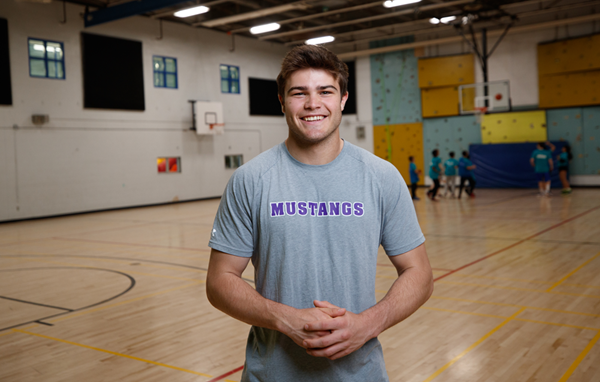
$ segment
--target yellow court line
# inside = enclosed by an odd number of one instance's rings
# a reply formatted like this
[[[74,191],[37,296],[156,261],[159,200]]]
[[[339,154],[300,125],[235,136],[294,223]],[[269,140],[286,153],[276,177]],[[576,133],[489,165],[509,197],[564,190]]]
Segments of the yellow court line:
[[[454,276],[452,277],[472,278],[476,278],[494,280],[502,281],[517,282],[529,283],[538,284],[552,284],[552,282],[546,281],[542,281],[522,279],[504,278],[500,277],[488,276],[483,276],[471,275],[456,273],[452,275]]]
[[[457,282],[444,280],[440,280],[438,283],[454,285],[479,287],[509,290],[523,291],[539,293],[547,293],[552,294],[573,296],[577,297],[596,298],[600,298],[600,295],[592,295],[563,292],[548,291],[526,288],[511,287],[505,286],[468,283]]]
[[[439,369],[422,382],[430,382],[455,363],[475,348],[492,335],[515,318],[526,309],[524,307],[506,319],[501,323],[470,346]]]
[[[600,330],[600,328],[585,327],[581,326],[566,324],[549,322],[536,320],[517,318],[513,319],[516,321],[521,321],[526,322],[543,324],[557,326],[572,328],[586,330],[591,330],[596,331]]]
[[[505,319],[509,317],[504,316],[500,316],[481,313],[464,311],[453,310],[440,308],[423,306],[420,308],[429,310],[440,311],[446,312],[463,314],[472,315],[494,318]]]
[[[469,302],[481,304],[495,305],[500,306],[513,307],[520,308],[522,307],[527,309],[536,310],[546,311],[559,313],[579,315],[587,316],[591,317],[600,318],[600,314],[596,314],[580,312],[553,309],[537,307],[520,305],[501,303],[466,299],[449,297],[441,296],[432,296],[429,298],[436,299],[449,300],[454,301]]]
[[[12,331],[30,335],[68,344],[85,348],[102,352],[122,357],[139,361],[146,363],[164,367],[197,375],[203,376],[208,378],[212,378],[212,376],[208,374],[202,373],[187,369],[141,358],[108,350],[90,346],[70,341],[48,336],[44,335],[19,329],[12,329]]]
[[[108,305],[101,306],[93,309],[86,310],[79,312],[75,313],[71,313],[65,316],[55,319],[48,321],[54,323],[66,320],[99,311],[111,308],[153,297],[163,294],[190,287],[199,285],[205,283],[204,279],[196,282],[173,288],[157,292],[127,300],[112,304]]]
[[[599,252],[591,258],[586,261],[582,264],[566,275],[546,290],[546,292],[550,292],[555,288],[561,284],[585,266],[600,256],[600,252]]]
[[[13,333],[15,332],[10,331],[6,331],[8,332],[0,333],[0,337],[8,335]]]
[[[584,349],[570,366],[567,371],[566,371],[558,382],[566,382],[574,372],[579,365],[595,344],[600,338],[600,330],[592,339]]]

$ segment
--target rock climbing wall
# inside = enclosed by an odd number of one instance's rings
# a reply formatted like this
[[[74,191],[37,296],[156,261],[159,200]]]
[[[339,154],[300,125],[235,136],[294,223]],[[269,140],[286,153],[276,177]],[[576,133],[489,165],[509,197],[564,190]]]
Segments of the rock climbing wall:
[[[481,131],[482,143],[513,143],[547,141],[546,113],[543,109],[539,111],[521,112],[499,113],[487,114],[482,116]]]
[[[411,124],[403,124],[374,126],[374,154],[391,162],[397,168],[404,178],[407,184],[410,184],[409,167],[408,157],[413,156],[418,169],[424,170],[423,155],[423,128],[421,123],[413,123]],[[420,180],[419,184],[424,184],[424,176],[420,176]]]

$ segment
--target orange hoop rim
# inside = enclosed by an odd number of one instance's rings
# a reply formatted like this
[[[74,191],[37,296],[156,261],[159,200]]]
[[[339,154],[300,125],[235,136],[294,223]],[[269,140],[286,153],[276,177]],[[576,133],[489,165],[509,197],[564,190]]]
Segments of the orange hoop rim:
[[[487,112],[488,108],[489,107],[475,107],[475,110],[477,110],[477,113],[485,114]]]

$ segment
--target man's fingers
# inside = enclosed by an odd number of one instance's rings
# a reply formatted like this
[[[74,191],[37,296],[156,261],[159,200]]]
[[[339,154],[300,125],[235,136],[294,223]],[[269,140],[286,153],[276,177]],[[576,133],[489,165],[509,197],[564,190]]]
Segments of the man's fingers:
[[[323,357],[328,358],[333,357],[341,353],[346,349],[343,345],[339,344],[335,344],[335,345],[325,348],[319,349],[307,349],[307,353],[310,355],[317,357]]]
[[[335,344],[340,342],[341,340],[340,336],[336,332],[329,335],[316,338],[307,339],[303,341],[303,347],[310,349],[321,349],[330,347]]]
[[[332,304],[327,301],[324,301],[314,300],[313,303],[316,306],[314,307],[323,308],[340,308]]]
[[[344,322],[342,322],[342,319],[338,319],[332,318],[332,319],[317,321],[305,324],[304,329],[307,331],[327,331],[340,329],[344,327]]]

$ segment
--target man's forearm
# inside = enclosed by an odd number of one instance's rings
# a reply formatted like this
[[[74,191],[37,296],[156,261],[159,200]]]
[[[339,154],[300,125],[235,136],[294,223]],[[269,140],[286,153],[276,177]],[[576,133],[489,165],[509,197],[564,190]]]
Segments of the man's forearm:
[[[433,290],[433,279],[431,271],[415,267],[405,270],[394,283],[384,298],[375,305],[361,313],[373,324],[371,336],[375,337],[385,330],[393,326],[402,321],[411,315],[422,305],[429,299]]]

